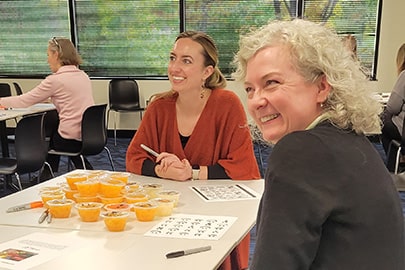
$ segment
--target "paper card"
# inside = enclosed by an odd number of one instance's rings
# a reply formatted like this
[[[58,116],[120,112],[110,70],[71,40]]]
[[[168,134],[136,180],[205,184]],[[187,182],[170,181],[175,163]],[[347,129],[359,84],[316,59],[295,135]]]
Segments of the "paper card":
[[[20,238],[19,238],[0,244],[0,269],[24,270],[34,267],[52,259],[60,255],[61,253],[71,249],[78,244],[74,244],[74,238],[67,236],[60,236],[38,233],[33,233]]]
[[[194,186],[190,187],[193,191],[197,193],[204,201],[211,202],[228,201],[241,200],[256,199],[260,198],[260,195],[246,186],[242,184],[232,184],[230,185],[214,185]]]
[[[179,238],[196,239],[215,240],[219,240],[232,225],[236,221],[237,217],[223,216],[188,215],[184,214],[178,214],[166,218],[146,233],[145,236]]]

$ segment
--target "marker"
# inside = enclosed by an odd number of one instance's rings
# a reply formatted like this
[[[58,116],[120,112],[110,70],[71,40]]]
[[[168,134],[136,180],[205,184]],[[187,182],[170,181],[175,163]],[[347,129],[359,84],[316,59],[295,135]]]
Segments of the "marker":
[[[143,144],[139,145],[146,151],[156,157],[158,157],[159,154],[158,153],[147,146]]]
[[[14,207],[10,207],[6,212],[8,213],[15,212],[32,209],[32,208],[36,208],[43,207],[43,202],[41,201],[35,201],[33,202],[24,204],[15,206]]]
[[[203,247],[202,247],[191,249],[180,251],[171,252],[167,254],[166,253],[166,258],[174,258],[188,255],[197,253],[211,250],[211,246],[205,246]]]

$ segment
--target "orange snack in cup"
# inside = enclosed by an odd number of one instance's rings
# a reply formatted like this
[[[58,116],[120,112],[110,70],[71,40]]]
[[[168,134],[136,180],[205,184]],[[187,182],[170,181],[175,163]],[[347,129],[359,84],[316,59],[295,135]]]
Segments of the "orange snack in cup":
[[[73,190],[71,189],[67,186],[65,187],[61,190],[65,193],[65,197],[68,199],[72,199],[72,200],[76,201],[76,197],[75,199],[74,194],[77,194],[78,192],[78,190]]]
[[[47,202],[51,216],[55,218],[67,218],[70,216],[72,207],[74,203],[74,201],[69,199],[55,199],[47,201]]]
[[[54,199],[63,199],[65,195],[63,191],[58,190],[56,191],[44,191],[40,193],[41,198],[44,205],[44,207],[48,208],[47,202]]]
[[[114,172],[110,174],[110,178],[112,179],[119,180],[125,183],[123,184],[127,184],[128,182],[128,181],[130,174],[129,172]]]
[[[82,221],[85,222],[94,222],[98,221],[101,211],[101,209],[103,205],[102,203],[94,202],[82,202],[84,203],[79,203],[74,206],[77,210]]]
[[[87,180],[87,174],[83,173],[72,173],[65,176],[67,182],[69,186],[72,190],[77,190],[77,188],[75,184],[76,182],[83,181]]]
[[[109,203],[111,204],[106,204],[104,207],[105,210],[110,211],[122,211],[126,212],[130,211],[131,207],[128,203]]]
[[[124,202],[124,198],[123,196],[113,197],[112,198],[108,197],[104,197],[100,195],[98,197],[100,202],[104,204],[119,203]]]
[[[100,185],[99,192],[101,196],[109,198],[117,197],[121,196],[121,191],[125,185],[125,183],[119,180],[113,179],[106,179],[108,180],[104,180],[100,181]]]
[[[79,191],[80,195],[84,197],[92,197],[97,196],[99,189],[99,182],[95,180],[85,180],[87,181],[83,181],[77,182],[75,183],[78,191]]]
[[[104,222],[106,226],[109,231],[116,232],[123,231],[125,228],[129,214],[128,212],[118,211],[111,211],[101,214],[104,220]]]
[[[77,203],[86,202],[98,202],[100,201],[98,197],[99,196],[88,196],[90,197],[81,196],[80,193],[77,193],[73,195],[74,199]]]
[[[156,202],[150,201],[146,201],[148,202],[139,202],[134,204],[133,206],[136,216],[139,221],[151,221],[155,218],[158,206]]]

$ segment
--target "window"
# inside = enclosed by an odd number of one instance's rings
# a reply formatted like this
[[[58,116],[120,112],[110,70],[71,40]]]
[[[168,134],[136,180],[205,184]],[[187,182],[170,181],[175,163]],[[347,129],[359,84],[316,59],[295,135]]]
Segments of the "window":
[[[0,45],[0,75],[33,77],[49,74],[49,68],[46,62],[46,49],[48,39],[54,36],[70,36],[76,45],[84,61],[81,67],[93,78],[130,77],[157,78],[166,77],[169,52],[178,33],[185,30],[201,30],[212,36],[216,42],[220,53],[220,67],[225,75],[230,75],[232,68],[230,64],[238,47],[239,35],[252,26],[261,26],[271,19],[289,20],[295,17],[301,17],[333,27],[342,36],[350,34],[356,37],[358,44],[358,56],[363,65],[370,69],[370,77],[375,78],[379,20],[379,9],[381,4],[379,0],[236,0],[108,0],[101,1],[87,0],[36,0],[14,1],[0,1],[0,10],[2,15],[0,19],[1,40]]]

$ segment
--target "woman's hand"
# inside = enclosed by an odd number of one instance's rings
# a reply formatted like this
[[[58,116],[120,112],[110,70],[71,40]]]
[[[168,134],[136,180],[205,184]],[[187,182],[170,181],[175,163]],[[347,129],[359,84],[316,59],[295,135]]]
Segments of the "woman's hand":
[[[164,165],[163,162],[164,159],[162,159],[160,164],[156,165],[155,170],[156,173],[159,177],[169,179],[180,181],[185,181],[190,179],[192,175],[192,168],[188,160],[184,159],[180,161],[176,156],[177,160],[172,157],[169,157],[166,161]],[[159,155],[158,159],[161,156]]]

